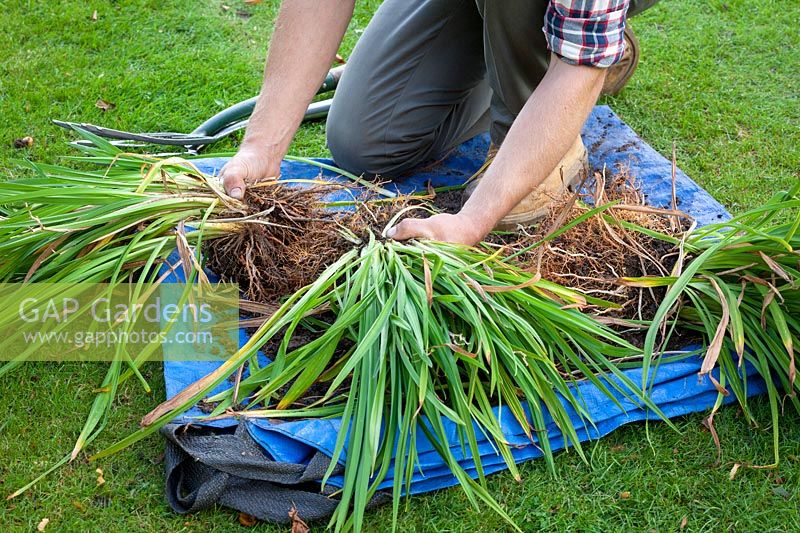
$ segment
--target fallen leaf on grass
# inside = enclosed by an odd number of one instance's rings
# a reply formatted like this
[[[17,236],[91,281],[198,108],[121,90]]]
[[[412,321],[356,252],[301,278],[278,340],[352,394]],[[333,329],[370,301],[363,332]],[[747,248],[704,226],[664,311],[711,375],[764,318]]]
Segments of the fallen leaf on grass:
[[[291,529],[291,533],[309,533],[310,529],[308,526],[299,516],[297,509],[293,506],[288,515],[290,519],[292,524]]]
[[[735,477],[741,465],[740,463],[735,463],[731,470],[729,474],[729,480],[733,480]]]
[[[113,110],[117,105],[111,102],[107,102],[101,98],[97,98],[99,99],[95,102],[95,106],[105,112],[106,111]]]
[[[238,520],[240,524],[245,527],[254,527],[258,522],[257,518],[253,516],[246,513],[240,512],[238,516]]]
[[[688,523],[688,519],[687,515],[684,515],[681,520],[679,528],[682,531],[686,527]]]
[[[98,14],[97,10],[94,10],[91,16],[91,20],[95,23],[98,19]]]
[[[221,7],[222,10],[227,12],[230,8],[231,7],[225,4],[222,4]]]
[[[26,136],[21,138],[15,139],[13,142],[13,148],[18,149],[29,148],[33,146],[34,142],[34,138],[30,136]]]
[[[43,518],[39,523],[37,526],[37,531],[42,532],[43,532],[48,524],[49,524],[50,520],[49,518]]]
[[[97,467],[96,472],[98,476],[96,481],[98,486],[104,485],[105,484],[105,480],[103,476],[103,470]]]
[[[628,491],[622,491],[624,492],[620,492],[619,495],[620,498],[625,500],[630,499],[631,495],[632,494]]]
[[[713,410],[709,416],[701,420],[702,425],[709,430],[712,436],[717,452],[717,458],[715,464],[719,464],[722,455],[721,448],[721,442],[714,426],[713,420],[715,412]]]

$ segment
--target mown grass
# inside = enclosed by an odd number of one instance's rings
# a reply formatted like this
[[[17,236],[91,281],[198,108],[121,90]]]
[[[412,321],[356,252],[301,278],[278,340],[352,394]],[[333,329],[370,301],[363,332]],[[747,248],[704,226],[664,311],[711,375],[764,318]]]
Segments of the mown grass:
[[[125,2],[29,1],[0,2],[0,117],[0,173],[7,178],[21,173],[12,160],[26,157],[48,163],[69,152],[66,133],[49,124],[50,117],[93,122],[123,129],[188,131],[209,115],[256,92],[277,1],[248,6],[241,2],[194,2],[130,0]],[[650,143],[666,155],[677,141],[680,166],[735,212],[754,206],[800,177],[800,59],[792,49],[800,7],[794,0],[773,2],[670,0],[632,21],[644,48],[639,71],[626,91],[607,102]],[[657,423],[625,427],[591,446],[591,464],[585,465],[571,452],[557,456],[558,479],[551,478],[540,460],[522,466],[522,484],[502,474],[491,477],[491,490],[525,529],[644,530],[679,530],[685,516],[685,530],[790,530],[799,529],[800,433],[797,416],[787,409],[780,441],[783,461],[778,472],[742,468],[732,482],[727,476],[734,462],[765,464],[771,461],[769,414],[765,403],[757,401],[755,410],[764,427],[748,428],[734,407],[722,409],[715,421],[723,443],[722,462],[718,465],[712,439],[696,414],[679,419],[680,435]],[[96,465],[80,460],[39,484],[31,493],[0,506],[0,525],[7,530],[32,530],[45,516],[51,520],[48,530],[121,530],[224,531],[241,529],[235,513],[221,509],[183,518],[171,512],[163,499],[162,443],[155,437]],[[104,366],[36,363],[0,380],[5,405],[0,415],[0,490],[10,493],[72,448]],[[498,517],[471,509],[460,490],[449,490],[412,498],[398,525],[402,531],[492,531],[505,528]],[[126,386],[100,447],[126,435],[164,395],[158,364],[146,368],[155,393],[148,398],[134,382]],[[292,148],[296,155],[325,155],[323,126],[305,125]],[[379,1],[361,2],[342,51],[345,57]],[[386,530],[391,518],[389,508],[368,514],[368,530]],[[31,150],[14,150],[12,140],[31,134],[37,142]],[[98,97],[118,105],[106,113],[93,105]],[[103,468],[106,484],[97,486],[96,467]],[[258,526],[265,531],[282,530],[266,525]],[[235,139],[217,148],[234,147]]]

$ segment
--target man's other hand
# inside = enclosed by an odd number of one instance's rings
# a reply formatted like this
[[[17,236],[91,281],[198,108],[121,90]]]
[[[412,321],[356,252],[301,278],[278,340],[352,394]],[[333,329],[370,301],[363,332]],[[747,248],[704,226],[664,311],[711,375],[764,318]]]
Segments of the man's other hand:
[[[277,179],[280,173],[280,161],[268,156],[265,150],[258,150],[242,146],[235,156],[223,167],[220,173],[226,193],[235,199],[243,199],[247,184],[269,179]]]
[[[425,239],[469,245],[474,245],[482,239],[484,235],[479,235],[474,226],[469,219],[459,213],[455,215],[449,214],[438,214],[426,219],[412,219],[408,218],[403,220],[387,232],[387,237],[397,240],[405,240],[414,238]]]

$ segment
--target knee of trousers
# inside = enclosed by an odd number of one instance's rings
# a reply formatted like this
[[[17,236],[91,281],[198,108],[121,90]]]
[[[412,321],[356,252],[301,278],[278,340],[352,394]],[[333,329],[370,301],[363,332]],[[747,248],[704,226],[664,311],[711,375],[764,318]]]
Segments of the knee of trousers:
[[[392,134],[388,118],[381,122],[380,117],[370,118],[370,110],[348,105],[337,107],[334,102],[327,120],[326,129],[327,145],[337,166],[354,174],[373,176],[378,175],[390,178],[395,177],[411,169],[421,163],[427,156],[430,149],[430,139],[405,136],[398,138]]]

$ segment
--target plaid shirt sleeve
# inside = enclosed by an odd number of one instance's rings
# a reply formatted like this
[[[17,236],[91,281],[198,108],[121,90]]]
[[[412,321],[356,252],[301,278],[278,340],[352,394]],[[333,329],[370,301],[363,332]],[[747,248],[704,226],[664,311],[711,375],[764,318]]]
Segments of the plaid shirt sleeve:
[[[624,51],[624,31],[626,16],[630,0],[550,0],[545,16],[543,29],[549,49],[567,63],[605,68],[612,66],[620,60]]]

